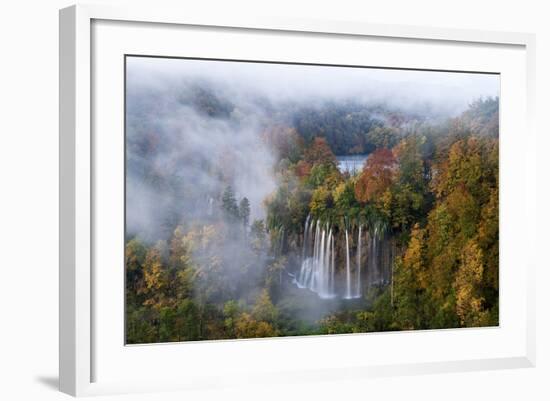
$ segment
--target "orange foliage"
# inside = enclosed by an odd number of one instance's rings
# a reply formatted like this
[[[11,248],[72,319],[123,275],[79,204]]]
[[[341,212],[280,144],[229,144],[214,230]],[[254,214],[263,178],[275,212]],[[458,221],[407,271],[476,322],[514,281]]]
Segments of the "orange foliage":
[[[305,161],[311,165],[320,164],[330,164],[328,163],[336,164],[336,158],[327,142],[325,138],[320,137],[316,137],[311,145],[305,152],[304,157]]]
[[[308,163],[302,160],[301,160],[296,164],[295,171],[295,175],[301,178],[307,177],[310,173],[311,169],[311,165]]]
[[[362,172],[355,186],[355,195],[357,200],[361,202],[367,202],[381,195],[389,188],[393,181],[397,164],[394,155],[390,149],[382,148],[375,151],[370,155]]]

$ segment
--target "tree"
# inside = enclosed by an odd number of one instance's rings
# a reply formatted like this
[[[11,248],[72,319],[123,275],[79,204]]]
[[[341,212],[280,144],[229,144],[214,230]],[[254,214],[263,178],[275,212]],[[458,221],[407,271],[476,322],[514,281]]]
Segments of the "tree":
[[[239,206],[239,216],[245,229],[247,229],[249,223],[250,213],[250,204],[249,199],[245,197],[240,201]]]
[[[231,300],[225,303],[223,307],[224,323],[225,328],[227,332],[227,337],[232,338],[236,336],[235,331],[235,327],[238,317],[240,313],[240,309],[237,301]]]
[[[478,230],[478,244],[483,253],[484,267],[483,287],[484,291],[484,297],[489,307],[498,307],[499,271],[499,217],[498,188],[494,188],[491,192],[490,200],[484,206],[481,212],[481,219]]]
[[[429,190],[429,170],[423,158],[424,147],[426,143],[426,136],[411,135],[403,139],[399,143],[393,150],[396,166],[392,184],[382,194],[377,197],[379,207],[391,222],[392,228],[401,233],[402,237],[406,238],[406,234],[415,222],[425,223],[425,219],[431,205],[433,197]]]
[[[162,242],[158,241],[157,245],[147,251],[143,269],[144,271],[145,290],[153,295],[161,293],[168,283],[167,278],[166,270],[163,264],[162,250],[163,246]]]
[[[321,137],[315,137],[312,143],[306,150],[304,154],[304,160],[312,166],[319,164],[331,164],[336,166],[337,162],[336,158],[327,142],[325,138]]]
[[[397,129],[393,127],[381,127],[377,126],[370,130],[367,134],[367,138],[370,143],[376,148],[386,148],[390,149],[397,143],[398,139],[399,133]]]
[[[174,331],[178,341],[198,340],[200,332],[198,322],[199,321],[198,314],[199,312],[197,307],[191,299],[182,299],[177,305],[175,314]]]
[[[382,195],[390,186],[393,182],[397,165],[396,160],[391,150],[383,148],[375,150],[368,158],[364,168],[357,181],[355,187],[355,194],[358,201],[365,203],[373,200]]]
[[[276,321],[278,315],[277,310],[271,301],[269,294],[267,289],[263,289],[257,300],[255,305],[252,311],[252,316],[256,319],[261,321],[265,321],[272,324]]]
[[[296,176],[303,179],[309,175],[311,170],[311,165],[305,161],[303,160],[299,160],[296,165],[295,168],[295,172]]]
[[[227,186],[223,194],[222,199],[222,204],[221,206],[227,220],[234,221],[239,218],[239,210],[235,196],[235,195],[231,186]]]
[[[263,321],[258,321],[253,318],[249,313],[242,313],[237,320],[235,326],[235,332],[237,338],[255,338],[270,337],[277,336],[278,332],[270,323]]]
[[[426,257],[425,230],[420,228],[416,223],[412,230],[408,247],[403,256],[403,263],[405,267],[411,269],[415,277],[416,287],[419,289],[425,290],[428,286],[430,278],[428,274]]]
[[[446,196],[458,187],[462,187],[466,189],[483,203],[487,200],[482,197],[484,188],[483,182],[485,177],[488,172],[484,169],[491,166],[484,166],[484,159],[487,160],[487,150],[486,143],[478,138],[472,136],[466,139],[461,139],[452,144],[448,152],[448,156],[434,167],[436,173],[432,182],[432,186],[435,193],[439,198]]]
[[[134,238],[127,242],[125,249],[126,282],[126,288],[129,295],[136,295],[141,284],[142,285],[141,281],[143,277],[143,265],[145,261],[147,251],[146,248],[140,240],[136,238]]]
[[[394,280],[395,318],[397,326],[403,329],[417,329],[425,326],[422,305],[425,300],[424,295],[425,291],[429,284],[428,268],[426,258],[425,231],[416,224],[412,230],[408,246],[403,256],[396,261],[395,267]]]
[[[164,255],[166,251],[166,243],[160,240],[156,245],[148,250],[143,267],[144,285],[140,292],[145,296],[144,306],[148,306],[152,308],[157,316],[155,320],[158,320],[158,315],[164,307],[166,307],[170,300],[169,295],[169,286],[170,280],[168,271],[165,265],[165,260]]]
[[[311,168],[307,182],[311,188],[316,188],[323,185],[330,189],[334,189],[342,180],[342,176],[335,164],[329,163],[323,164],[316,164]]]
[[[474,240],[470,240],[464,248],[462,252],[461,262],[456,277],[454,284],[454,288],[456,292],[456,311],[462,325],[468,327],[481,326],[487,323],[488,313],[483,308],[484,299],[481,294],[481,287],[483,275],[483,270],[482,253],[477,244]]]
[[[333,196],[337,209],[343,213],[343,214],[347,214],[352,209],[358,205],[355,198],[355,184],[353,180],[349,179],[349,180],[343,182],[338,185],[333,192]]]
[[[177,270],[183,269],[189,265],[191,256],[188,249],[188,244],[186,243],[184,230],[182,226],[178,226],[174,231],[172,237],[170,241],[170,245],[169,249],[170,255],[169,259],[171,267]]]
[[[280,296],[284,289],[283,275],[285,271],[288,264],[288,259],[286,256],[282,256],[275,259],[272,263],[268,265],[265,280],[265,286],[267,290],[267,295],[272,299],[278,300]],[[277,312],[276,308],[274,312]]]
[[[319,218],[326,217],[332,210],[334,202],[333,203],[332,193],[325,187],[321,186],[314,191],[311,199],[310,206],[310,210],[312,215]]]
[[[252,223],[251,227],[250,242],[251,240],[252,247],[256,252],[260,252],[265,248],[266,244],[266,228],[263,220],[256,220]]]
[[[490,97],[486,98],[480,98],[471,103],[468,108],[455,122],[461,126],[463,130],[474,133],[480,136],[488,136],[498,138],[499,130],[499,101],[498,97]]]
[[[303,152],[304,145],[304,141],[295,128],[278,125],[276,125],[269,128],[263,132],[263,137],[265,141],[269,143],[278,155],[280,159],[285,159],[293,163],[297,162],[300,158]]]

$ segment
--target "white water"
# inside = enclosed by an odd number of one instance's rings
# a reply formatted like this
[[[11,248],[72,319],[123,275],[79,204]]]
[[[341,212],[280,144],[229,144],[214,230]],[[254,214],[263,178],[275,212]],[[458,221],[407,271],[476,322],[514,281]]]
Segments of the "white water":
[[[369,155],[346,155],[344,156],[337,156],[338,168],[342,173],[348,173],[352,175],[359,173],[362,169]]]
[[[299,288],[307,288],[316,293],[322,298],[331,298],[335,296],[334,291],[335,258],[334,255],[334,238],[332,232],[328,225],[323,228],[318,220],[314,223],[306,220],[303,252],[305,256],[303,260],[299,275],[296,281]],[[315,234],[313,238],[313,253],[310,257],[309,244],[311,241],[311,229],[315,223]]]
[[[373,263],[372,262],[373,267],[373,271],[372,269],[373,277],[370,279],[374,282],[379,279],[378,278],[378,272],[376,268],[377,267],[374,262],[376,260],[377,252],[377,227],[375,227],[372,242],[372,251],[373,259],[372,257]]]
[[[378,228],[374,228],[372,235],[360,225],[357,232],[357,242],[350,247],[350,235],[355,235],[347,229],[342,233],[345,238],[345,266],[339,269],[336,265],[337,256],[335,248],[336,234],[328,223],[324,225],[321,221],[312,219],[308,216],[305,222],[302,255],[302,263],[299,273],[292,276],[296,285],[300,288],[312,290],[322,298],[329,298],[340,297],[344,299],[362,298],[364,288],[369,288],[374,285],[383,285],[388,283],[389,278],[385,280],[385,272],[380,260],[381,256],[379,249]],[[367,233],[366,244],[364,244],[364,237]],[[365,245],[367,255],[363,255]],[[352,263],[352,255],[356,259]]]
[[[308,215],[305,223],[304,234],[303,246],[302,255],[302,260],[304,260],[306,256],[307,247],[308,243],[308,226],[310,219],[310,215]]]
[[[346,293],[345,298],[349,299],[352,298],[351,291],[351,271],[350,266],[349,245],[349,240],[348,231],[347,228],[345,232],[346,244]]]
[[[207,205],[208,203],[207,211],[207,215],[212,217],[214,208],[213,209],[214,200],[211,196],[207,196]]]
[[[330,273],[331,277],[330,286],[330,292],[331,294],[335,294],[335,260],[334,241],[334,237],[332,237],[332,231],[331,233],[331,249],[332,255]]]
[[[358,239],[357,255],[356,256],[357,260],[356,264],[357,274],[356,286],[355,297],[361,297],[362,293],[361,292],[361,267],[362,245],[362,226],[359,226]]]

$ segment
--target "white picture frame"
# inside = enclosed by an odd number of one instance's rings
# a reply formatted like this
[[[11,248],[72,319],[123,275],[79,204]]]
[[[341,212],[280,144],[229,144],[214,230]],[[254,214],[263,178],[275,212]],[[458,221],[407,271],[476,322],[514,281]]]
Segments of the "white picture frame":
[[[92,78],[95,66],[94,53],[104,41],[92,42],[93,26],[96,21],[135,22],[161,25],[165,28],[190,26],[217,29],[229,28],[235,31],[288,33],[352,38],[382,38],[389,41],[405,40],[434,43],[438,45],[457,44],[463,47],[490,46],[518,49],[519,71],[526,73],[514,81],[522,94],[514,105],[524,109],[513,127],[523,127],[524,148],[520,150],[524,163],[514,179],[524,184],[524,190],[514,205],[521,205],[522,221],[512,220],[507,230],[534,227],[535,161],[533,148],[536,141],[533,126],[535,74],[534,69],[535,37],[530,34],[369,24],[361,22],[301,20],[270,18],[231,20],[218,16],[189,14],[182,10],[169,11],[153,8],[113,8],[105,6],[79,5],[60,10],[60,303],[60,390],[74,396],[139,391],[154,391],[243,384],[251,380],[259,383],[286,380],[324,380],[328,378],[372,376],[535,366],[534,262],[529,242],[517,246],[528,255],[520,265],[525,277],[517,281],[521,288],[514,297],[521,298],[518,323],[521,333],[512,334],[514,352],[506,352],[500,348],[491,353],[473,353],[466,358],[420,361],[411,356],[408,362],[378,360],[372,364],[353,361],[330,370],[325,367],[299,366],[294,370],[247,372],[241,382],[230,375],[225,378],[222,369],[210,378],[198,372],[185,380],[174,377],[155,377],[148,381],[110,376],[108,380],[97,380],[97,354],[102,352],[102,345],[96,345],[98,319],[93,301],[94,291],[101,282],[94,273],[94,239],[98,235],[95,215],[94,192],[97,188],[94,177],[98,153],[106,143],[98,147],[93,138],[94,112]],[[284,347],[295,347],[295,340],[260,340],[204,344],[195,352],[241,352],[253,355],[263,351],[283,352]],[[508,325],[489,332],[468,328],[460,341],[474,341],[487,333],[489,342],[496,330],[512,330]],[[438,339],[439,333],[425,333],[420,337],[412,332],[398,334],[420,344]],[[344,343],[364,341],[365,337],[331,336],[331,346],[342,347]],[[322,346],[319,338],[308,340],[308,348],[311,353]],[[154,349],[172,346],[148,345],[148,354],[155,353]],[[156,362],[165,357],[160,354],[151,356]],[[511,253],[503,252],[503,257],[515,257]],[[508,148],[516,147],[511,137]],[[511,113],[510,109],[503,108],[502,113]],[[120,35],[118,42],[128,39]],[[455,335],[449,330],[447,337]]]

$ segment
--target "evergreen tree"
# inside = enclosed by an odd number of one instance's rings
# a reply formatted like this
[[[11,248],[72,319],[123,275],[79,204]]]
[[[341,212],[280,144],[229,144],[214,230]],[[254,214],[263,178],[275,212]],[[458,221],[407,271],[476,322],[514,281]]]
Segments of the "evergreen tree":
[[[240,202],[239,207],[239,216],[242,222],[245,229],[245,230],[248,228],[250,216],[250,203],[248,199],[249,198],[244,197]]]
[[[235,196],[235,195],[231,186],[227,186],[223,194],[222,199],[222,210],[224,211],[225,217],[229,220],[237,220],[239,217],[239,210]]]
[[[267,240],[266,229],[265,224],[263,220],[254,220],[251,226],[250,232],[250,236],[249,240],[253,250],[258,254],[264,251],[267,244]]]

